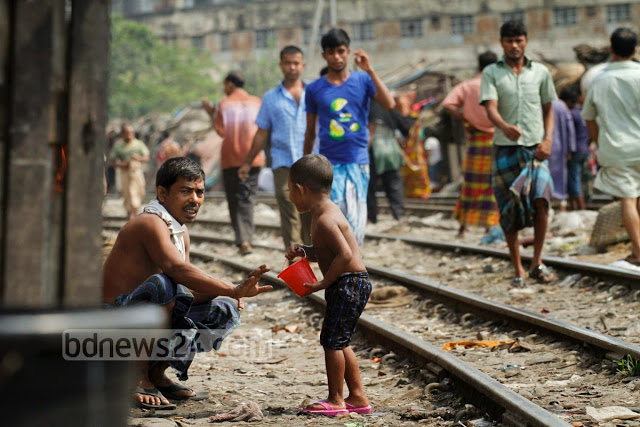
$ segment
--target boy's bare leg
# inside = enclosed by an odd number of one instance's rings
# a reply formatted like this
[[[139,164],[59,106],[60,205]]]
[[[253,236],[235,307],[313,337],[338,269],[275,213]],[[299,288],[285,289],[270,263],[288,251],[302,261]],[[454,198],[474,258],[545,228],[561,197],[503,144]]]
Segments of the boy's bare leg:
[[[349,395],[344,401],[357,408],[369,406],[369,402],[362,385],[357,358],[350,346],[343,348],[342,352],[344,353],[345,369],[344,377],[349,391]]]
[[[335,409],[342,409],[346,408],[343,394],[343,390],[345,375],[345,357],[343,351],[324,348],[325,356],[325,362],[327,374],[329,394],[325,402]],[[319,405],[311,405],[307,407],[307,409],[318,410],[326,409]]]
[[[525,278],[525,271],[522,265],[520,256],[519,252],[518,233],[517,231],[510,231],[504,233],[506,242],[508,247],[511,260],[513,266],[515,270],[515,275],[521,277]]]

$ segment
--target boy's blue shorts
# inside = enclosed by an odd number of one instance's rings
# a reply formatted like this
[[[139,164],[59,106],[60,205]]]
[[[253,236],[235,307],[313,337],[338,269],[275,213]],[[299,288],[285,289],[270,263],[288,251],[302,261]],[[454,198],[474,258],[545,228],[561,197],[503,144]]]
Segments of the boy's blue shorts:
[[[325,290],[326,309],[320,339],[322,346],[329,349],[340,350],[348,346],[355,331],[357,322],[368,300],[372,288],[368,278],[368,272],[347,273],[340,276],[330,287]]]

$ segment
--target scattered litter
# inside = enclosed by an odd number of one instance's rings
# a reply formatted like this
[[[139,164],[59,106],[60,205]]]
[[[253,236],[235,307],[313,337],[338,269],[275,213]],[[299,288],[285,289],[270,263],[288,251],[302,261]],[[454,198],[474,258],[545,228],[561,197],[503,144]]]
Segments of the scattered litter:
[[[558,282],[558,286],[571,286],[578,282],[581,278],[581,274],[577,273],[576,274],[570,275],[566,277],[559,283]]]
[[[209,418],[209,422],[236,421],[254,422],[263,420],[264,416],[258,405],[254,402],[247,402],[247,403],[240,405],[231,411],[226,413],[222,413]]]
[[[286,326],[277,325],[272,328],[272,332],[276,333],[280,331],[283,330],[290,333],[295,333],[299,328],[299,324],[295,323],[294,324],[284,325]]]
[[[387,286],[375,289],[371,293],[367,306],[364,308],[383,307],[387,307],[387,308],[404,306],[412,302],[413,298],[407,295],[408,289],[403,286]]]
[[[509,365],[498,368],[503,372],[504,372],[510,369],[517,369],[524,370],[525,368],[524,366],[520,365]]]
[[[499,241],[503,241],[505,240],[505,236],[503,231],[501,227],[499,226],[492,226],[489,231],[489,234],[482,237],[481,242],[483,244],[490,244]]]
[[[283,362],[289,359],[289,357],[284,357],[284,358],[276,360],[268,361],[256,361],[252,363],[256,364],[278,364]]]
[[[640,272],[640,266],[635,265],[623,259],[612,262],[608,265],[618,268],[622,268]]]
[[[609,421],[616,419],[636,419],[640,418],[640,414],[637,413],[628,408],[619,406],[610,406],[606,407],[596,408],[590,406],[586,406],[586,413],[593,418],[598,422]]]
[[[517,341],[506,341],[484,340],[478,340],[476,341],[466,341],[448,342],[441,348],[444,350],[451,350],[457,347],[472,348],[490,348],[503,345],[508,348],[518,345]]]

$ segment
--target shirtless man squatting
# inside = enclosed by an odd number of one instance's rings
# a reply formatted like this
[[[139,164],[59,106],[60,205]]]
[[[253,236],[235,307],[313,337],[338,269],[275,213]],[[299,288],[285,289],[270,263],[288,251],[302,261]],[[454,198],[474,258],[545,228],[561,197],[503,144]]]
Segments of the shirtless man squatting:
[[[160,305],[170,313],[170,328],[175,329],[195,329],[213,343],[213,348],[218,349],[222,340],[240,324],[240,312],[243,308],[243,297],[252,297],[272,289],[272,286],[259,286],[259,279],[268,270],[264,264],[256,269],[238,286],[226,280],[212,277],[189,262],[190,238],[185,224],[194,222],[204,200],[205,186],[205,174],[197,163],[185,157],[176,157],[166,161],[157,172],[156,179],[157,199],[150,202],[139,215],[128,221],[120,232],[103,268],[103,301],[110,306],[119,307],[148,303]],[[165,371],[170,365],[175,369],[180,380],[187,380],[187,371],[193,359],[192,355],[180,360],[146,360],[139,363],[138,382],[134,398],[138,406],[151,409],[174,409],[165,397],[181,400],[196,397],[196,393],[189,388],[174,382],[166,376]],[[225,300],[217,297],[230,297]]]

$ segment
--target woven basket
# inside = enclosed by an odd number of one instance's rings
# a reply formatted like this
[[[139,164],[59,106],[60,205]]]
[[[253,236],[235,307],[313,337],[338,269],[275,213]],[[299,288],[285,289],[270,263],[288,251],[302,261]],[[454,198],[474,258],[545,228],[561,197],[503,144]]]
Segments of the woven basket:
[[[599,250],[604,250],[608,245],[623,241],[628,241],[629,237],[624,227],[622,219],[622,209],[620,201],[616,201],[606,205],[599,209],[595,224],[592,231],[590,242],[590,246],[597,248]]]

